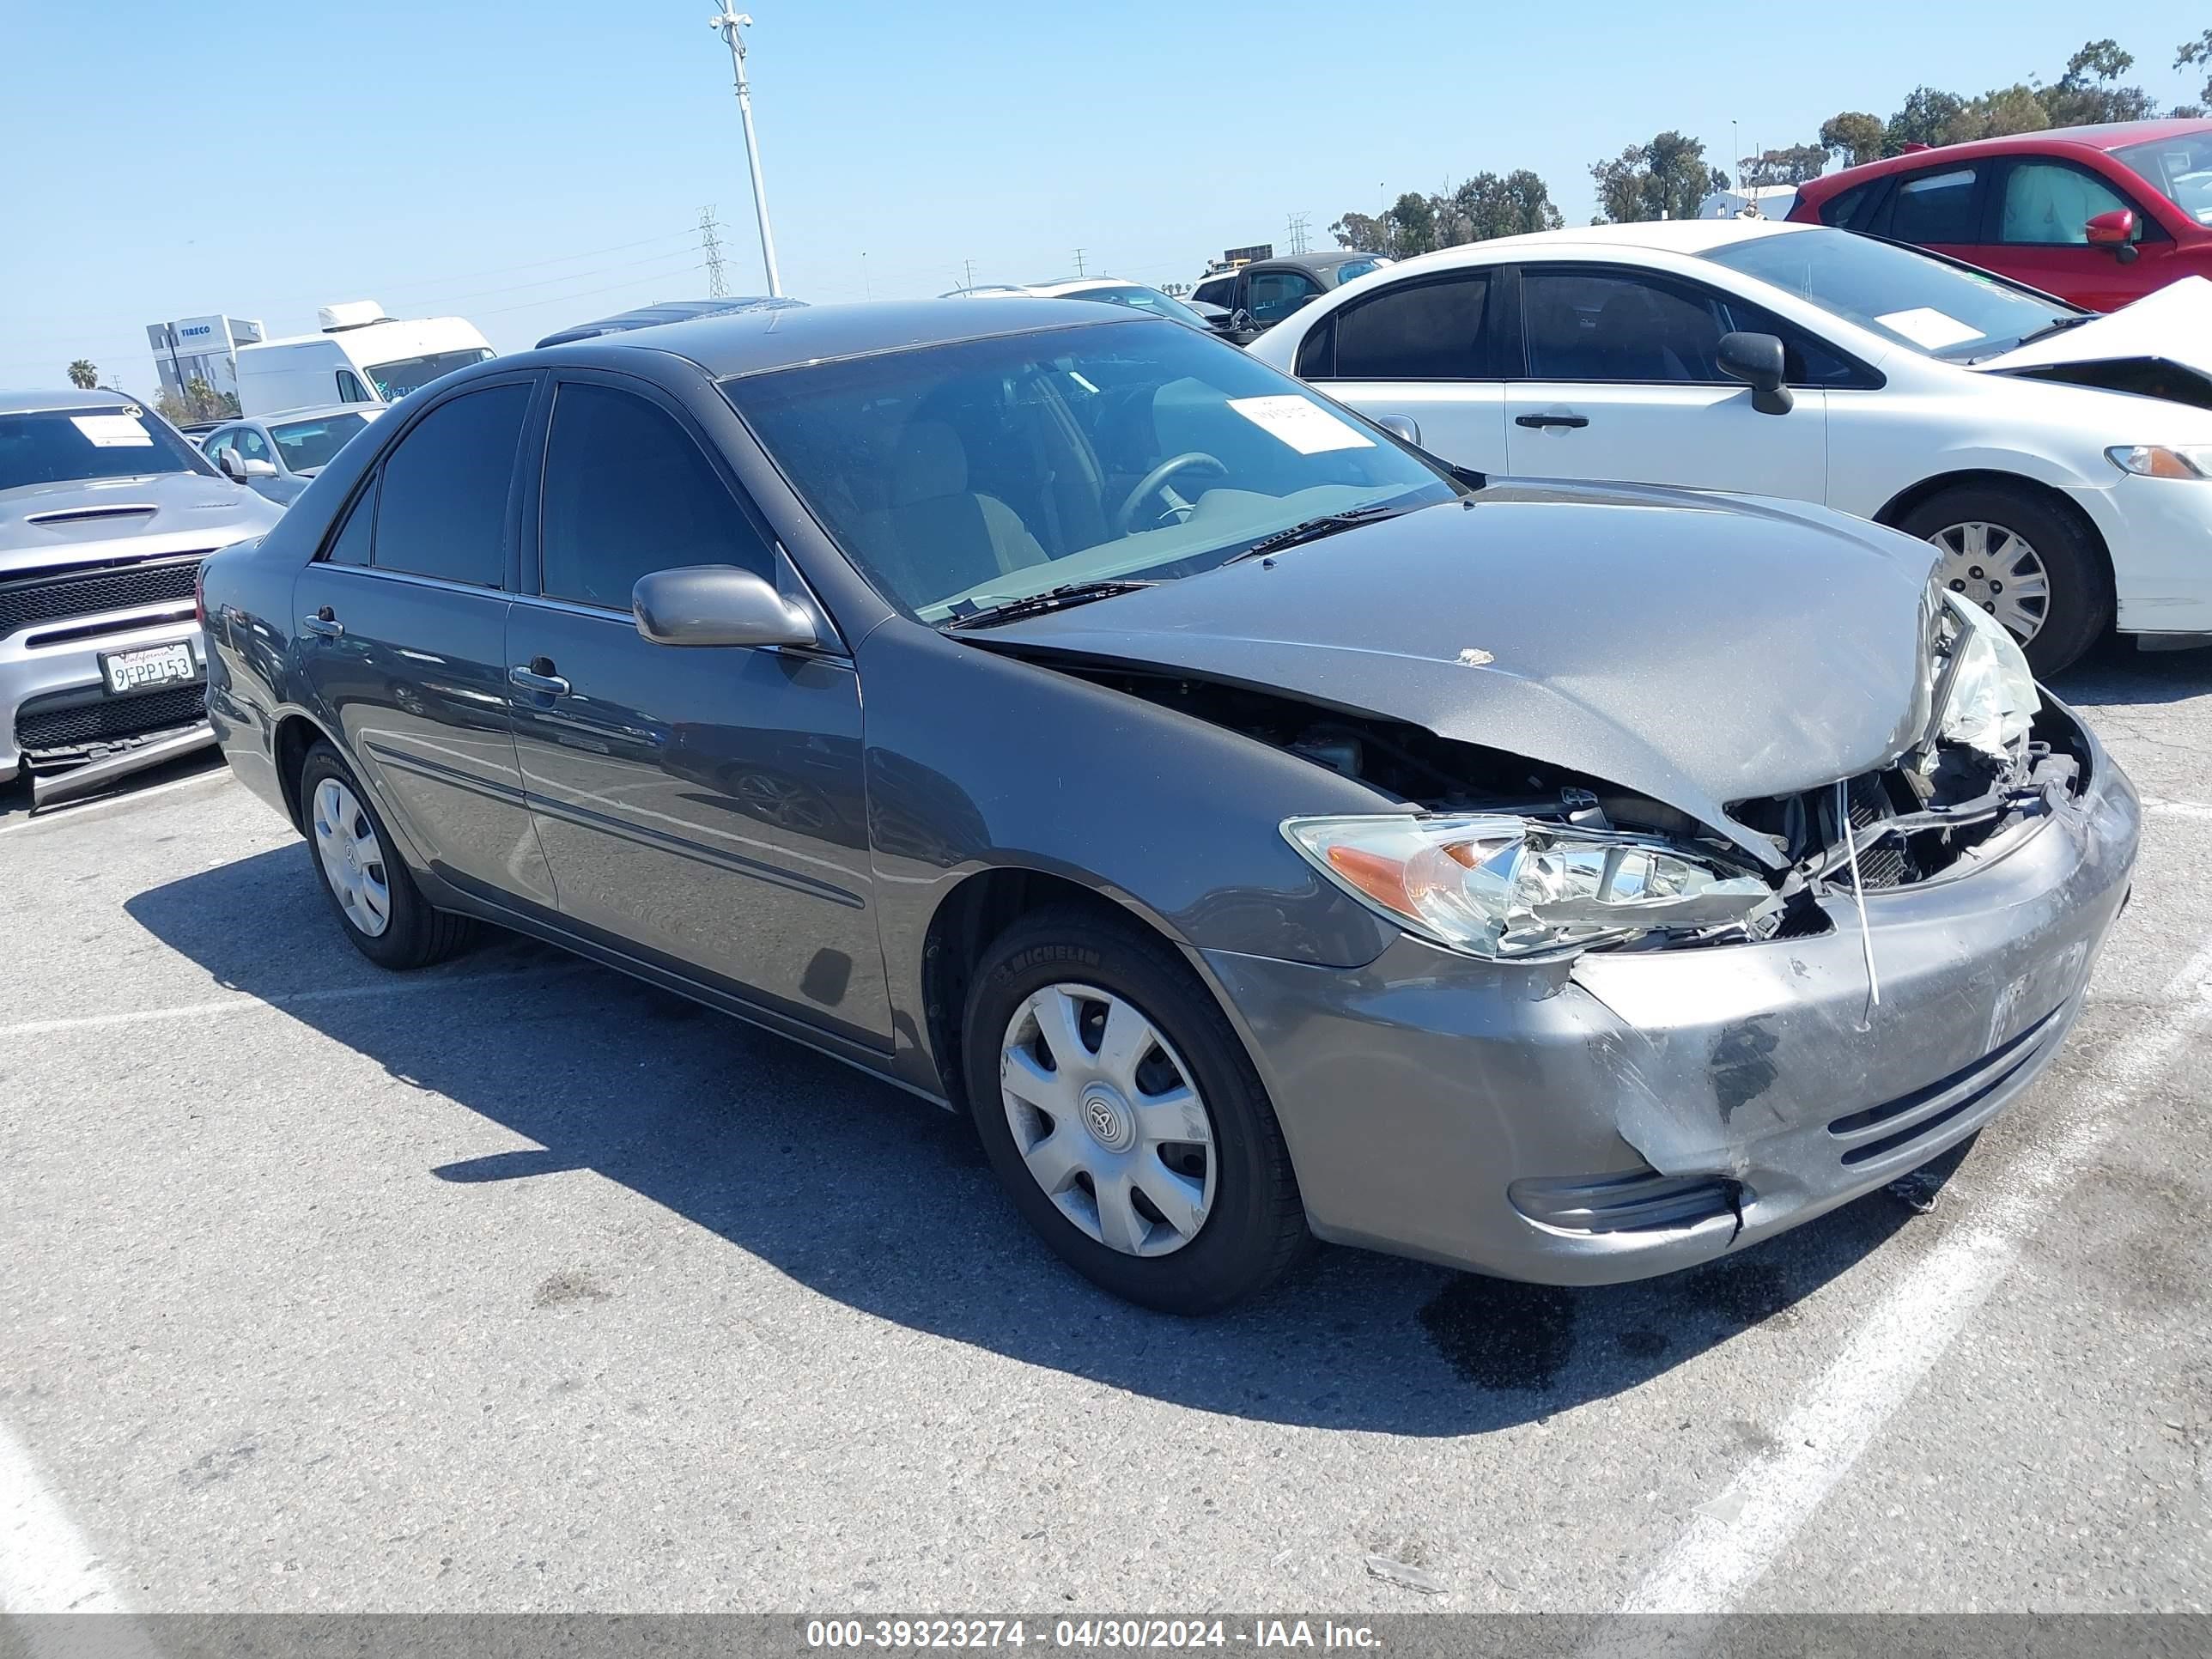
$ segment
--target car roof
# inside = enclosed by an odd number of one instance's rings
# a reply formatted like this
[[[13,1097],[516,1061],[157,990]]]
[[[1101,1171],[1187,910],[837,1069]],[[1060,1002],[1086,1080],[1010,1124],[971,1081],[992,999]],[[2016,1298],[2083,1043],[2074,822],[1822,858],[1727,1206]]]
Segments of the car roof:
[[[1249,262],[1240,269],[1245,271],[1268,270],[1296,270],[1310,272],[1331,270],[1350,261],[1382,259],[1389,257],[1357,249],[1341,249],[1322,252],[1271,257],[1266,259]]]
[[[1183,325],[1133,309],[1101,306],[1094,302],[1019,295],[977,297],[955,305],[935,300],[848,303],[720,315],[566,344],[548,354],[621,353],[651,350],[684,357],[717,378],[766,372],[815,362],[1073,326]],[[531,353],[488,364],[509,368],[530,364],[538,354]]]
[[[1461,244],[1399,261],[1386,269],[1393,279],[1419,270],[1487,263],[1515,254],[1540,252],[1548,258],[1571,257],[1577,251],[1598,252],[1630,248],[1694,256],[1723,246],[1771,235],[1806,234],[1825,227],[1782,220],[1732,217],[1656,221],[1563,228]]]
[[[2068,148],[2107,152],[2140,143],[2212,132],[2212,119],[2180,118],[2060,127],[1922,149],[1845,168],[1808,181],[1798,187],[1802,198],[1821,200],[1856,183],[1902,171],[1997,155],[2029,154]]]
[[[33,390],[0,392],[0,415],[67,410],[72,409],[112,409],[121,403],[143,406],[143,400],[120,392],[97,388],[87,391],[72,388],[50,391]]]
[[[807,302],[780,296],[726,296],[720,298],[665,301],[633,309],[556,331],[536,343],[541,348],[610,333],[625,331],[710,315],[753,309],[799,308]]]
[[[210,428],[238,425],[270,426],[349,413],[380,414],[390,406],[380,403],[356,402],[302,406],[245,416],[231,416],[212,424]]]

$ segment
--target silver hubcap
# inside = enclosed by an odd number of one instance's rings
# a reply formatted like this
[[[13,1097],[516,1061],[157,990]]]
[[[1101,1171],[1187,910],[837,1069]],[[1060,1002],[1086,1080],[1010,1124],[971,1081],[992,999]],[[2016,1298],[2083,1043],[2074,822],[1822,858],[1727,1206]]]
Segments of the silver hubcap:
[[[1125,1255],[1163,1256],[1187,1245],[1201,1228],[1215,1198],[1216,1164],[1210,1117],[1185,1066],[1148,1018],[1124,1000],[1090,987],[1065,983],[1048,987],[1026,1000],[1010,1019],[1002,1044],[1002,1097],[1015,1144],[1033,1178],[1064,1215],[1087,1236]]]
[[[313,796],[313,831],[322,870],[348,921],[366,936],[380,937],[390,925],[391,896],[383,854],[371,821],[349,787],[338,780],[326,778],[319,782]]]
[[[1937,577],[1945,586],[1993,614],[2023,646],[2037,635],[2047,618],[2051,587],[2045,567],[2029,541],[2002,526],[1973,520],[1948,526],[1928,538],[1942,553]]]

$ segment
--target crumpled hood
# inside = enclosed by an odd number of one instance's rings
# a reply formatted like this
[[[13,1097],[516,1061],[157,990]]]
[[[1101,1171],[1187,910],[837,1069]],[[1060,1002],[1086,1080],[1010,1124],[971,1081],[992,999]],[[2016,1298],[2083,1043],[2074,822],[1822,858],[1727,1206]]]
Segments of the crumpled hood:
[[[212,550],[264,532],[281,518],[282,507],[229,479],[184,472],[137,477],[33,484],[0,492],[0,574],[74,563]]]
[[[2171,283],[2112,313],[1972,365],[1979,370],[2056,379],[2212,407],[2212,281],[2193,275]]]
[[[1774,865],[1773,846],[1728,818],[1727,803],[1810,789],[1887,764],[1919,738],[1929,717],[1921,609],[1935,555],[1923,544],[1818,507],[1623,485],[1504,483],[1462,505],[1435,507],[1202,575],[962,637],[1029,655],[1177,670],[1423,726],[1435,733],[1595,776],[1678,807]]]

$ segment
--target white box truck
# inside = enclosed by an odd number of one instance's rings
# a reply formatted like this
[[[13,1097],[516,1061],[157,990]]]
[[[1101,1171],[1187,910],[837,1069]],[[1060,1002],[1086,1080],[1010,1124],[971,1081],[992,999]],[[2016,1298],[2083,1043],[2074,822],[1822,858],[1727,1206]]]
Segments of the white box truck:
[[[253,416],[335,404],[393,403],[435,378],[495,355],[480,331],[463,317],[392,319],[373,301],[322,307],[318,314],[320,332],[242,346],[235,352],[240,413]]]

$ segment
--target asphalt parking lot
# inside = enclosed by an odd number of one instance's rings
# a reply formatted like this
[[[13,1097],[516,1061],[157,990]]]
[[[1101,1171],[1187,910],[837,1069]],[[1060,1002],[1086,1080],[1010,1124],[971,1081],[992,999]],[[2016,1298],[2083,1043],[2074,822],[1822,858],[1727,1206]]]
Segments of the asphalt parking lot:
[[[2139,877],[2069,1050],[2030,1097],[1941,1169],[1706,1270],[1640,1285],[1581,1292],[1511,1285],[1334,1250],[1257,1307],[1205,1324],[1142,1314],[1094,1291],[1033,1242],[993,1183],[965,1124],[803,1050],[552,951],[502,939],[424,975],[386,977],[356,955],[322,904],[298,838],[222,772],[201,766],[52,817],[0,813],[0,1606],[159,1611],[1352,1609],[2144,1610],[2212,1606],[2212,653],[2143,656],[2111,647],[2064,679],[2149,803]]]

